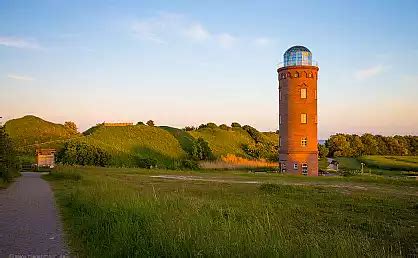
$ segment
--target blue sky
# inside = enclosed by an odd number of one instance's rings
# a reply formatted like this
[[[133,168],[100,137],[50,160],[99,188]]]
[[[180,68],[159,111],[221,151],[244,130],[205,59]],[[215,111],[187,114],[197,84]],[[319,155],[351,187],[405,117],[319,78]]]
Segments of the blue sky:
[[[277,64],[281,62],[284,51],[293,45],[304,45],[311,50],[320,67],[320,78],[318,82],[319,112],[319,138],[323,139],[336,132],[357,133],[372,132],[386,135],[401,134],[418,134],[418,1],[127,1],[65,1],[61,0],[39,1],[0,1],[0,114],[5,120],[31,114],[56,122],[75,121],[82,130],[102,121],[145,121],[152,118],[157,124],[174,126],[197,125],[210,121],[229,124],[234,121],[254,126],[261,130],[276,130],[278,122]]]

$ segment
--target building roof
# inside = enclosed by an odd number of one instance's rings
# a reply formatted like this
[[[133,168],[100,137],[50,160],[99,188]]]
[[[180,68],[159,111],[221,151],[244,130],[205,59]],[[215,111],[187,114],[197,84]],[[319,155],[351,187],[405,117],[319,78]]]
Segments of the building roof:
[[[290,48],[285,52],[285,55],[291,52],[296,52],[300,51],[307,52],[311,53],[311,51],[307,48],[303,46],[294,46]]]

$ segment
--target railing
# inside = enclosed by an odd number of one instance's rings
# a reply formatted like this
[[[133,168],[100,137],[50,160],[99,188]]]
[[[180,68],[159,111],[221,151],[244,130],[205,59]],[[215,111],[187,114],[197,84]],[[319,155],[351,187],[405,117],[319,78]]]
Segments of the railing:
[[[285,62],[280,62],[277,66],[277,68],[287,67],[294,66],[318,66],[318,62],[314,60],[310,61],[312,62],[302,61],[297,61],[294,63],[289,64],[288,62],[285,66]]]

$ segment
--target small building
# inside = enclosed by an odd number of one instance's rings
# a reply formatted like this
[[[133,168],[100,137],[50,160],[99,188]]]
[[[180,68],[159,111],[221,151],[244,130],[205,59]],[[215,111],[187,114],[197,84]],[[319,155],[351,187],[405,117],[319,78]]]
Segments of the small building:
[[[55,165],[55,156],[56,150],[54,149],[37,149],[36,152],[36,165],[39,167],[44,167],[53,168]]]
[[[117,127],[132,126],[133,124],[132,122],[128,122],[118,123],[120,122],[112,123],[104,122],[103,125],[107,127]]]

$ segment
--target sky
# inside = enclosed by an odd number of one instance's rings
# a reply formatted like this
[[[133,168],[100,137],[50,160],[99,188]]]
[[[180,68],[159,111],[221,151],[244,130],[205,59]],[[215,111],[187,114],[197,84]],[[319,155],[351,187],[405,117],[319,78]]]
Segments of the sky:
[[[308,47],[319,65],[318,96],[318,139],[326,139],[329,135],[340,132],[361,134],[367,132],[386,135],[418,134],[418,1],[231,1],[129,1],[103,0],[97,1],[71,0],[0,0],[0,115],[4,121],[30,114],[55,122],[74,121],[82,131],[100,122],[132,122],[154,120],[156,124],[180,127],[210,122],[230,124],[235,121],[253,126],[262,131],[275,131],[278,126],[278,94],[277,65],[283,61],[283,53],[294,44]]]

